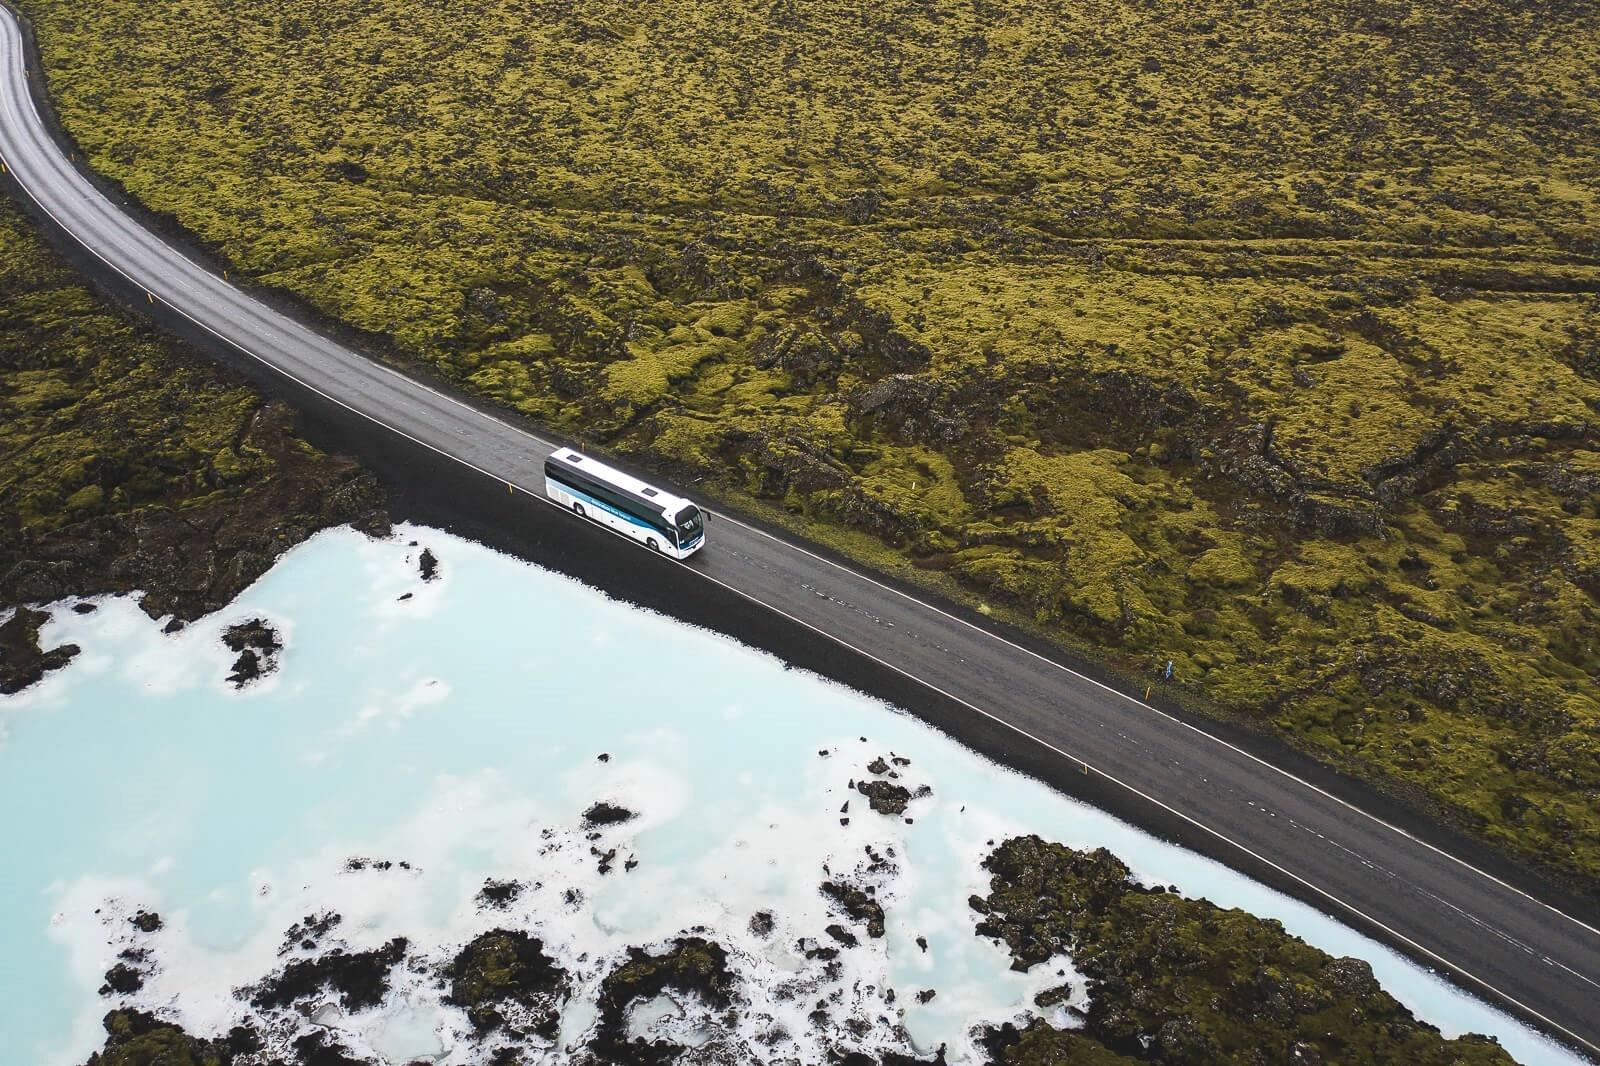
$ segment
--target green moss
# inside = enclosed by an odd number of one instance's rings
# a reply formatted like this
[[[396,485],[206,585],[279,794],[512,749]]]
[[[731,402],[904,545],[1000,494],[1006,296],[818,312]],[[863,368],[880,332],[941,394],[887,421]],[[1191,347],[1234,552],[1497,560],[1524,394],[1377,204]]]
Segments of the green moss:
[[[1103,849],[1084,853],[1031,836],[1004,841],[984,863],[992,874],[989,895],[971,901],[983,917],[978,931],[1004,941],[1019,967],[1027,968],[1066,952],[1089,983],[1083,1034],[1115,1051],[1167,1066],[1283,1061],[1464,1064],[1511,1063],[1510,1057],[1492,1040],[1472,1035],[1448,1041],[1381,989],[1365,961],[1330,956],[1287,934],[1277,921],[1140,886],[1117,858]],[[1062,1035],[1036,1026],[1004,1061],[1042,1062]]]
[[[157,1021],[150,1015],[139,1011],[115,1010],[106,1015],[104,1021],[107,1037],[105,1049],[90,1055],[89,1066],[228,1066],[235,1058],[233,1051],[225,1042],[196,1039],[179,1027]]]
[[[595,1035],[590,1046],[601,1062],[652,1064],[678,1062],[686,1055],[686,1048],[659,1038],[651,1041],[629,1038],[627,1015],[633,1004],[667,992],[696,997],[709,1009],[726,1012],[733,1004],[732,994],[736,979],[727,965],[727,951],[716,943],[697,936],[680,937],[654,953],[638,947],[629,948],[625,957],[601,982],[598,995],[598,1017]]]
[[[1015,1042],[1008,1042],[998,1053],[990,1056],[994,1066],[1123,1066],[1141,1061],[1118,1054],[1090,1037],[1075,1031],[1057,1029],[1043,1022],[1036,1022],[1015,1035]]]
[[[151,611],[195,613],[221,605],[257,576],[277,553],[325,523],[361,518],[376,504],[375,486],[348,461],[321,456],[292,437],[289,415],[156,333],[98,302],[73,272],[46,250],[12,205],[0,202],[0,602],[45,601],[72,594],[143,589]]]
[[[862,560],[1042,631],[1141,683],[1170,658],[1181,699],[1272,726],[1305,750],[1415,795],[1483,837],[1593,883],[1600,874],[1600,654],[1599,309],[1600,171],[1600,22],[1582,5],[1555,11],[1427,0],[1390,14],[1322,4],[874,4],[505,5],[190,1],[162,6],[29,0],[60,114],[97,167],[198,235],[240,269],[380,338],[490,400],[659,467]],[[47,525],[103,468],[84,466],[81,481],[20,485],[11,497],[24,524]],[[71,411],[80,380],[46,371],[18,382],[16,411]],[[217,485],[240,483],[221,436],[194,442]],[[131,499],[164,491],[163,464],[127,471]],[[27,313],[66,323],[77,310],[45,295]]]
[[[559,1025],[560,1008],[565,1001],[568,981],[566,973],[544,952],[542,942],[519,931],[495,930],[480,935],[462,949],[449,966],[451,1002],[465,1009],[476,1030],[482,1032],[506,1026],[538,1033],[547,1039],[554,1039]]]

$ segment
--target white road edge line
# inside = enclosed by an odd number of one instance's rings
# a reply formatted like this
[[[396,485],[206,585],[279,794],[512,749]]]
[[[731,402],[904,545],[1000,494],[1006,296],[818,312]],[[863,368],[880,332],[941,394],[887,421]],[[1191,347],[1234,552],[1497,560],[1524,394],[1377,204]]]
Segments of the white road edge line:
[[[993,714],[820,628],[690,566],[683,560],[667,560],[780,616],[800,625],[1090,770],[1210,835],[1308,889],[1599,1055],[1600,1048],[1445,958],[1391,928],[1329,892],[1260,855],[1244,845],[1108,773]],[[1450,859],[1596,934],[1600,931],[1324,790],[1274,766],[1229,743],[1018,644],[849,568],[724,514],[723,519],[858,578],[1003,643],[1187,728],[1291,779]],[[213,336],[310,392],[392,433],[499,483],[503,483],[552,507],[558,506],[542,494],[510,481],[391,425],[304,381],[261,355],[213,329],[175,304],[166,305]],[[63,232],[136,288],[141,283],[67,228],[51,209],[28,187],[16,170],[0,152],[0,163],[5,163],[16,183]],[[550,448],[551,442],[478,409],[463,401],[374,360],[370,364],[511,431]],[[229,283],[214,278],[210,271],[158,238],[164,247],[206,274],[210,281],[233,289],[246,299],[254,299]],[[3,9],[6,21],[15,26],[15,19],[9,10]],[[38,116],[37,103],[28,94]],[[623,534],[601,527],[621,538]]]

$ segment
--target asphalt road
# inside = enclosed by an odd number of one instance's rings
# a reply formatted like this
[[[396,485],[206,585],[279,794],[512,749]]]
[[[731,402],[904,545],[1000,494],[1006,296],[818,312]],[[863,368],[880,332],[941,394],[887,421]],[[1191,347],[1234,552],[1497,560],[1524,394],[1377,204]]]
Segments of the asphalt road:
[[[645,558],[634,581],[675,583],[685,594],[760,605],[806,640],[834,641],[838,677],[859,679],[864,655],[878,675],[899,678],[901,702],[943,707],[933,718],[957,736],[1073,791],[1105,797],[1120,812],[1152,824],[1377,936],[1600,1060],[1600,932],[1567,902],[1560,911],[1410,833],[1357,805],[1228,741],[1219,734],[1144,704],[1005,637],[998,629],[871,578],[737,519],[719,514],[709,526],[708,548],[686,563]],[[146,296],[139,303],[167,322],[174,316],[286,379],[294,393],[372,431],[398,434],[394,443],[433,463],[447,456],[513,496],[542,497],[542,461],[555,445],[347,348],[227,282],[108,199],[66,156],[32,98],[24,36],[12,12],[0,6],[0,160],[34,207],[91,254],[90,269]],[[578,534],[608,552],[610,535],[595,527]]]

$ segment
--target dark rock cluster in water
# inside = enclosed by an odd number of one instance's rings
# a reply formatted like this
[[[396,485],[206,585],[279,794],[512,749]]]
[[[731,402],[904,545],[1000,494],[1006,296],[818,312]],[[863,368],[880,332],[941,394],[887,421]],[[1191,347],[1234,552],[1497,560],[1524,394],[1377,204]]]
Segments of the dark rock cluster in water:
[[[145,933],[153,933],[159,931],[163,926],[163,921],[158,913],[141,909],[128,921],[139,931]]]
[[[1278,922],[1136,883],[1127,867],[1107,850],[1080,851],[1030,836],[1003,841],[983,863],[992,876],[989,895],[972,897],[978,934],[1002,941],[1012,953],[1015,969],[1027,970],[1059,954],[1070,954],[1087,980],[1088,1004],[1080,1033],[1067,1034],[1042,1023],[990,1033],[995,1061],[1018,1064],[1063,1061],[1119,1061],[1087,1055],[1084,1042],[1132,1059],[1162,1064],[1257,1063],[1264,1048],[1278,1048],[1283,1061],[1313,1064],[1359,1061],[1506,1065],[1512,1061],[1494,1041],[1472,1035],[1448,1041],[1381,989],[1365,961],[1332,957],[1286,932]],[[1042,993],[1039,1000],[1061,1002],[1067,991],[1058,988]]]
[[[403,860],[376,859],[358,856],[349,858],[345,864],[345,869],[350,872],[358,872],[368,870],[383,872],[396,868],[407,871],[414,869],[409,861]]]
[[[876,780],[862,780],[855,783],[856,790],[866,797],[872,810],[881,814],[892,815],[903,815],[912,797],[910,790],[900,785],[888,781]]]
[[[481,1034],[505,1028],[551,1040],[556,1036],[568,991],[568,975],[545,951],[542,941],[522,931],[498,929],[478,936],[461,950],[445,971],[450,984],[449,1002],[464,1008],[474,1028]]]
[[[485,881],[477,896],[477,901],[484,909],[506,909],[521,896],[525,886],[520,882],[512,880],[497,880],[492,878]]]
[[[307,951],[315,949],[321,942],[324,937],[342,922],[342,916],[334,912],[328,911],[320,914],[308,915],[294,925],[286,932],[283,945],[279,951],[280,956],[285,955],[296,948]]]
[[[1495,1042],[1474,1036],[1448,1041],[1381,990],[1365,962],[1330,957],[1286,933],[1278,923],[1136,883],[1117,857],[1022,837],[991,844],[989,892],[970,899],[977,934],[1002,941],[1020,971],[1069,954],[1086,981],[1087,1006],[1079,1010],[1064,970],[1033,1001],[1044,1017],[988,1027],[978,1043],[991,1066],[1253,1065],[1270,1060],[1325,1066],[1344,1061],[1412,1062],[1422,1066],[1506,1066],[1509,1060]],[[105,1018],[107,1040],[90,1066],[373,1066],[343,1045],[317,1012],[332,1001],[348,1013],[374,1009],[389,999],[397,976],[429,981],[470,1023],[473,1061],[505,1066],[547,1053],[581,980],[565,965],[528,930],[501,927],[477,935],[444,961],[426,961],[400,936],[373,950],[355,951],[334,939],[343,919],[332,911],[309,914],[286,930],[279,969],[234,994],[258,1012],[222,1037],[200,1038],[135,1007],[145,990],[162,921],[154,912],[138,911],[118,935],[126,945],[106,975],[102,994],[124,998]],[[702,928],[692,928],[662,945],[628,948],[599,981],[594,1025],[582,1047],[568,1049],[576,1066],[690,1064],[709,1066],[788,1061],[781,1024],[749,1034],[749,1002],[727,949]],[[905,1041],[892,988],[863,1011],[843,977],[848,953],[869,951],[885,935],[886,915],[878,897],[899,869],[894,847],[867,845],[848,870],[831,858],[819,888],[834,915],[817,935],[799,937],[794,949],[811,963],[772,988],[774,997],[800,1006],[825,1045],[819,1058],[833,1066],[940,1066],[944,1048],[925,1058],[894,1051],[862,1052],[860,1046]],[[475,898],[481,909],[509,909],[538,883],[488,879]],[[671,999],[679,1013],[673,1023],[638,1030],[635,1011],[659,997]],[[775,914],[760,910],[748,922],[751,933],[766,940],[779,926]],[[901,1001],[928,1004],[937,988],[906,988]],[[685,1026],[699,1030],[692,1047],[667,1034]],[[392,870],[404,863],[361,859],[359,868]]]
[[[853,921],[864,926],[869,937],[880,938],[885,935],[885,913],[882,906],[872,895],[869,889],[834,881],[826,881],[821,886],[821,891],[835,906]]]
[[[903,816],[912,800],[933,794],[930,786],[922,785],[913,790],[898,782],[901,776],[898,768],[910,766],[910,759],[891,753],[890,757],[878,756],[868,764],[867,769],[875,778],[852,781],[851,787],[867,798],[869,805],[875,812],[886,815]]]
[[[238,654],[227,681],[240,688],[276,669],[278,653],[282,650],[282,643],[276,631],[263,619],[257,618],[231,626],[224,632],[222,640],[229,649]]]
[[[99,995],[129,995],[140,990],[144,983],[144,975],[140,970],[125,961],[119,961],[108,970],[104,977],[104,983],[99,990]]]
[[[89,1066],[187,1066],[194,1064],[229,1066],[260,1049],[260,1041],[254,1031],[246,1027],[236,1027],[225,1037],[218,1039],[194,1038],[178,1026],[159,1020],[148,1012],[119,1008],[104,1015],[103,1024],[107,1037],[104,1049],[89,1058]]]
[[[397,936],[378,949],[356,952],[338,946],[316,957],[292,960],[280,971],[247,990],[250,1003],[260,1009],[287,1007],[301,1000],[330,993],[337,994],[345,1010],[354,1011],[376,1006],[389,991],[391,971],[406,955],[408,940]]]
[[[585,829],[619,824],[637,817],[636,813],[624,807],[603,801],[593,804],[583,815]]]
[[[150,970],[151,950],[140,942],[141,938],[133,945],[122,949],[117,955],[118,960],[104,973],[104,981],[98,991],[101,996],[130,996],[142,990]],[[158,913],[141,909],[127,921],[139,934],[151,934],[159,931],[164,925]]]
[[[664,1066],[678,1061],[687,1049],[664,1040],[628,1039],[628,1010],[634,1003],[647,1001],[667,991],[694,998],[713,1011],[729,1011],[735,978],[728,966],[726,950],[718,944],[697,935],[677,939],[661,951],[652,953],[638,948],[630,949],[625,959],[602,981],[599,999],[599,1024],[590,1049],[601,1062],[647,1066]]]
[[[0,628],[0,694],[7,695],[18,692],[39,680],[47,673],[65,666],[81,651],[76,644],[65,644],[46,651],[39,644],[39,630],[50,618],[49,614],[20,606]]]

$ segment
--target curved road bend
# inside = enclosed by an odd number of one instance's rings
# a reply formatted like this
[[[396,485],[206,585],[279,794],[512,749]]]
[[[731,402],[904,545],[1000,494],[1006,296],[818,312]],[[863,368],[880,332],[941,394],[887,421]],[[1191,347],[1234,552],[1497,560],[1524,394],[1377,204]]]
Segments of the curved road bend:
[[[1049,750],[1076,772],[1082,765],[1181,820],[1243,868],[1272,867],[1278,880],[1331,914],[1379,931],[1414,955],[1600,1060],[1600,932],[1210,735],[932,606],[754,528],[727,518],[714,522],[711,548],[683,566],[826,636],[1014,731],[1036,757]],[[349,350],[255,300],[182,254],[109,201],[66,159],[31,98],[21,29],[12,12],[0,5],[0,158],[16,182],[57,225],[115,272],[205,331],[358,416],[542,500],[542,461],[554,446]]]

